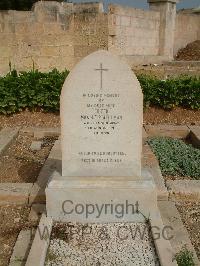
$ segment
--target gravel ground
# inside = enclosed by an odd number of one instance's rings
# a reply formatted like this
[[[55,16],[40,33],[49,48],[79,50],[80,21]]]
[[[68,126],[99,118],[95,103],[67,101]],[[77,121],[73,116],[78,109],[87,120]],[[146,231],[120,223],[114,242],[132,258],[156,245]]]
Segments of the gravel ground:
[[[38,151],[33,151],[29,148],[33,140],[33,137],[23,135],[19,134],[17,138],[9,147],[4,153],[0,155],[0,182],[13,182],[13,183],[17,182],[31,183],[35,182],[43,165],[45,162],[54,143],[55,138],[47,138],[43,139],[42,149]]]
[[[190,235],[190,238],[199,259],[200,261],[200,202],[179,202],[181,203],[176,203],[177,208],[181,216],[182,220]]]
[[[83,266],[96,265],[100,266],[117,265],[115,266],[124,265],[132,265],[136,266],[149,265],[147,266],[159,265],[149,227],[147,224],[139,223],[94,224],[83,225],[69,223],[71,224],[56,224],[53,228],[50,244],[46,260],[46,266],[54,266],[58,265],[63,266]],[[140,237],[139,230],[141,232],[145,232],[143,237]]]
[[[28,207],[14,206],[3,206],[1,207],[0,208],[0,266],[6,266],[9,264],[9,260],[11,256],[13,248],[15,244],[18,235],[21,230],[27,228],[28,224],[27,220],[30,209]]]
[[[197,111],[189,110],[182,108],[176,108],[171,111],[167,111],[159,108],[153,107],[149,107],[144,112],[144,124],[166,124],[183,125],[187,124],[188,125],[200,125],[200,110]],[[38,112],[33,112],[25,111],[20,113],[16,114],[10,116],[0,115],[0,128],[8,127],[21,126],[30,127],[34,126],[39,127],[60,127],[60,118],[58,114]]]

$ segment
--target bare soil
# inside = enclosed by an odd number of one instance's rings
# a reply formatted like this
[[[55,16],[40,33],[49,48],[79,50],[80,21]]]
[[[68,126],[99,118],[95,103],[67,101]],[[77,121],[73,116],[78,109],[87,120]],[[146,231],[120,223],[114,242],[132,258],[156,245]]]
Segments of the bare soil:
[[[12,254],[13,248],[14,246],[19,233],[21,230],[30,227],[30,225],[28,222],[28,215],[30,210],[28,207],[14,206],[1,206],[0,209],[0,266],[7,266],[9,263],[10,258]]]
[[[160,108],[152,107],[150,107],[144,111],[144,124],[149,124],[153,125],[160,124],[181,125],[200,125],[200,110],[190,110],[182,108],[176,108],[170,111],[164,110]]]
[[[20,126],[31,127],[33,126],[38,127],[58,127],[60,124],[60,118],[59,114],[49,113],[45,113],[41,111],[35,112],[31,112],[27,110],[25,110],[25,111],[8,116],[4,115],[0,115],[0,126],[1,128],[8,127]]]
[[[200,202],[182,202],[180,203],[176,203],[177,208],[181,216],[183,222],[190,236],[190,239],[194,247],[198,257],[200,260]]]
[[[193,61],[200,61],[200,40],[197,40],[193,42],[188,44],[186,47],[179,50],[176,57],[176,60]]]
[[[37,151],[32,151],[30,148],[31,144],[34,139],[31,137],[20,134],[17,138],[1,156],[0,154],[0,182],[21,183],[21,182],[26,183],[31,183],[35,182],[38,176],[40,171],[46,160],[53,145],[55,141],[55,138],[44,138],[41,150]]]
[[[182,108],[176,108],[170,111],[164,110],[160,108],[150,107],[144,110],[144,124],[160,124],[183,125],[200,125],[200,110],[194,111],[196,110],[190,110]],[[59,114],[48,113],[38,112],[23,111],[23,112],[11,115],[11,116],[0,115],[0,128],[9,127],[21,126],[28,127],[60,127],[60,118]]]
[[[194,180],[194,178],[186,176],[171,176],[167,175],[169,176],[163,176],[165,180],[165,181],[172,180]]]

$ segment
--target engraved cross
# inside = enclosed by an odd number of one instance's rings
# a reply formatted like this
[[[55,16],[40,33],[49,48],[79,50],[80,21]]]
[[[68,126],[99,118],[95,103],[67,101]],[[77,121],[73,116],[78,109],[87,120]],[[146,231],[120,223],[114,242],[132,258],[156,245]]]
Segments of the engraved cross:
[[[102,62],[101,64],[100,62],[100,68],[99,69],[95,69],[96,71],[100,71],[100,89],[104,88],[103,87],[103,71],[108,71],[108,69],[104,69],[103,66]]]

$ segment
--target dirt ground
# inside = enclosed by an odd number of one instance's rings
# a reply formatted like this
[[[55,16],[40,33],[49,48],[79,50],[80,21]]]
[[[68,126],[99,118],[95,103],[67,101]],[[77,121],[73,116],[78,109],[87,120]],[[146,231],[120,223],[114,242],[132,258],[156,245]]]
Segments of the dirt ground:
[[[34,139],[31,137],[20,134],[17,138],[0,156],[0,182],[8,182],[19,183],[17,182],[31,183],[35,182],[43,165],[45,162],[54,143],[55,138],[44,138],[41,150],[37,151],[32,151],[30,148],[31,144]]]
[[[188,44],[186,47],[179,50],[175,59],[177,60],[192,61],[200,61],[200,40],[197,40],[193,42]]]
[[[184,125],[200,125],[200,110],[194,111],[196,110],[190,110],[182,108],[176,108],[172,111],[168,111],[158,108],[154,107],[150,107],[144,110],[144,124],[161,124]],[[9,127],[21,126],[28,127],[33,127],[31,126],[40,127],[60,127],[60,118],[59,114],[48,113],[38,112],[23,111],[23,112],[15,114],[10,116],[0,115],[0,128]]]
[[[28,207],[14,206],[3,206],[1,207],[0,208],[0,266],[6,266],[9,264],[9,260],[11,256],[16,240],[20,231],[26,228],[31,226],[28,222],[28,217],[29,211],[30,211]]]
[[[151,124],[153,125],[158,124],[162,124],[181,125],[200,125],[200,110],[194,111],[196,110],[190,110],[182,108],[175,108],[175,109],[171,111],[167,111],[159,108],[154,107],[150,107],[144,111],[144,124]]]
[[[182,202],[180,203],[176,203],[177,208],[181,216],[183,222],[190,236],[190,239],[194,247],[198,257],[200,260],[200,202],[194,203],[196,202]]]
[[[48,113],[40,112],[42,111],[36,112],[32,112],[25,110],[27,111],[25,111],[8,116],[2,115],[0,115],[0,126],[1,128],[6,127],[22,126],[27,127],[33,127],[31,126],[40,127],[58,127],[60,124],[60,119],[59,114]]]

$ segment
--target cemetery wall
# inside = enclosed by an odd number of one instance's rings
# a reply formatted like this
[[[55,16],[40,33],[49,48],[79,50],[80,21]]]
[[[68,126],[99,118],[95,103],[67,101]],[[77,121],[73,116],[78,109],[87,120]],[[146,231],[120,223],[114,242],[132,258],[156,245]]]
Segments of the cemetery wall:
[[[194,41],[200,39],[200,15],[196,14],[177,14],[176,18],[175,37],[174,50],[174,54],[175,56],[179,49],[184,47],[189,43]]]
[[[200,19],[199,15],[189,15],[177,14],[176,20],[175,39],[172,33],[170,39],[168,32],[170,26],[166,25],[168,20],[163,20],[164,12],[159,12],[160,5],[157,10],[143,10],[115,5],[110,5],[107,13],[104,12],[102,3],[84,3],[80,4],[68,3],[63,3],[43,1],[44,2],[37,2],[31,11],[27,12],[13,11],[0,11],[0,75],[7,73],[9,70],[9,60],[17,70],[27,70],[32,68],[34,63],[35,67],[42,71],[48,71],[55,67],[61,70],[65,68],[71,69],[75,63],[88,54],[99,49],[105,49],[122,56],[132,58],[133,62],[147,63],[147,57],[154,64],[159,57],[164,56],[169,60],[169,54],[165,53],[165,49],[160,49],[165,46],[163,42],[167,42],[167,46],[176,53],[178,49],[184,46],[188,43],[200,37],[200,32],[199,27]],[[165,39],[163,34],[165,27],[167,32]]]
[[[154,11],[149,10],[149,11],[127,7],[123,7],[118,5],[111,5],[109,9],[109,27],[110,31],[109,40],[109,49],[117,52],[117,54],[124,55],[158,55],[159,49],[159,38],[160,16],[160,12]]]

